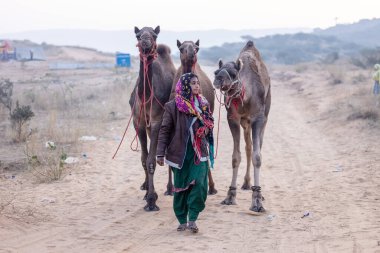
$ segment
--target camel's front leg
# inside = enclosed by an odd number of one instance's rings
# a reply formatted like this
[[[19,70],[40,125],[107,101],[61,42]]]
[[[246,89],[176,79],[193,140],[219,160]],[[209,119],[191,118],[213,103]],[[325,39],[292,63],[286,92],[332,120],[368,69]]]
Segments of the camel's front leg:
[[[265,209],[262,204],[263,198],[261,193],[260,178],[260,170],[262,161],[261,154],[261,141],[262,133],[264,130],[265,122],[264,115],[255,121],[252,125],[253,147],[253,154],[252,161],[254,168],[254,186],[252,186],[252,204],[250,210],[257,212],[265,212]]]
[[[146,200],[147,202],[146,206],[144,208],[145,211],[157,211],[160,209],[159,208],[156,204],[158,197],[154,187],[154,174],[156,166],[156,154],[158,135],[159,130],[160,126],[160,123],[153,123],[152,121],[151,125],[150,134],[150,144],[149,153],[147,159],[148,181],[148,188]]]
[[[138,132],[138,137],[140,142],[141,148],[141,160],[142,166],[144,170],[145,174],[145,179],[141,186],[140,187],[141,190],[147,190],[148,188],[148,173],[146,163],[147,158],[148,154],[147,145],[147,135],[145,126],[137,126],[134,121],[135,130],[136,128]],[[144,198],[145,200],[146,196],[146,194]]]
[[[228,191],[226,199],[221,202],[221,204],[230,205],[236,205],[236,199],[237,179],[238,169],[241,161],[240,144],[240,118],[239,120],[232,118],[228,116],[228,122],[229,126],[233,139],[234,145],[232,157],[232,170],[233,168],[232,179],[231,184]]]

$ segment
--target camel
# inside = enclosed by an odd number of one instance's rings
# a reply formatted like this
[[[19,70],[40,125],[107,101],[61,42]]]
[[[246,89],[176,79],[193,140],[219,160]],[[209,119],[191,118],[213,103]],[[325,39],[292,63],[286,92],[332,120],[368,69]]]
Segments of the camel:
[[[213,83],[216,89],[220,89],[225,96],[224,102],[227,112],[227,119],[232,136],[234,145],[232,157],[232,166],[233,172],[231,184],[228,191],[227,196],[221,204],[230,205],[236,204],[237,175],[239,166],[241,161],[240,142],[240,126],[242,126],[244,132],[245,148],[247,160],[247,166],[242,189],[252,189],[252,203],[250,209],[255,212],[265,212],[262,202],[263,200],[259,178],[260,170],[262,162],[261,150],[263,142],[263,138],[271,103],[270,79],[265,65],[262,60],[258,50],[255,47],[253,41],[248,41],[241,51],[236,62],[229,62],[224,65],[221,59],[219,62],[219,69],[215,71],[215,78]],[[250,163],[251,159],[254,167],[253,175],[255,184],[251,187],[250,176]]]
[[[177,46],[180,51],[180,55],[181,65],[176,72],[173,82],[170,100],[175,98],[175,90],[176,84],[182,74],[189,73],[191,72],[197,75],[200,82],[201,88],[201,92],[206,98],[210,104],[210,109],[212,113],[214,110],[214,99],[215,101],[214,89],[211,81],[206,74],[201,68],[197,61],[197,53],[199,50],[199,39],[195,43],[192,41],[185,41],[182,43],[177,39]],[[213,195],[217,193],[217,191],[215,188],[215,184],[213,180],[211,171],[209,170],[208,176],[209,184],[209,189],[208,194]],[[167,187],[168,191],[164,194],[168,195],[172,195],[172,175],[169,167],[169,178]]]
[[[140,52],[140,64],[139,75],[129,101],[132,111],[134,128],[136,129],[139,140],[141,144],[141,160],[145,173],[145,180],[141,187],[142,190],[146,190],[146,194],[144,198],[147,202],[144,208],[145,211],[157,211],[160,209],[156,204],[158,196],[155,191],[153,179],[156,165],[156,150],[159,130],[161,125],[164,111],[164,104],[169,101],[171,89],[175,72],[175,68],[170,55],[170,50],[168,46],[161,44],[157,46],[156,40],[161,28],[158,26],[154,29],[150,27],[145,27],[141,29],[135,27],[135,32],[138,42],[137,46]],[[147,136],[150,138],[149,152],[147,146]]]

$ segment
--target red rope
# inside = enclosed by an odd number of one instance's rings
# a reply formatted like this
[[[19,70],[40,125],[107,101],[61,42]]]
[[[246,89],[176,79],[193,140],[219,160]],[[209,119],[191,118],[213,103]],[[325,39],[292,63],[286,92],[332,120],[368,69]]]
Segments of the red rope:
[[[217,138],[217,144],[216,146],[214,159],[216,159],[217,158],[219,142],[219,136],[220,120],[221,106],[224,105],[228,104],[229,99],[232,99],[232,101],[231,101],[237,111],[239,102],[237,99],[240,98],[240,101],[243,105],[243,101],[245,94],[245,87],[246,86],[242,85],[242,90],[239,97],[234,98],[230,98],[233,96],[226,96],[227,102],[228,103],[224,103],[221,101],[222,95],[221,89],[220,92],[220,96],[219,98],[215,91],[215,94],[216,98],[219,103],[218,121]]]
[[[138,131],[142,114],[143,107],[146,116],[146,104],[150,102],[150,107],[149,112],[150,116],[149,123],[145,117],[145,122],[147,127],[150,126],[152,113],[153,101],[153,96],[159,104],[163,109],[164,107],[160,102],[154,95],[154,91],[152,85],[148,76],[148,68],[151,63],[157,58],[157,54],[156,50],[157,46],[154,44],[150,52],[144,55],[140,42],[136,45],[139,49],[140,55],[140,59],[143,63],[144,67],[143,68],[143,80],[144,84],[143,95],[143,100],[140,105],[140,109],[139,114],[137,125],[135,129],[136,133],[135,136],[130,145],[131,151],[137,151],[138,147]],[[129,119],[121,140],[112,158],[113,159],[115,158],[117,153],[121,146],[122,142],[123,142],[131,121],[136,103],[138,94],[138,87],[135,94],[135,100],[132,107],[131,111],[131,115]],[[146,100],[146,79],[148,80],[148,84],[151,94],[148,100]],[[136,148],[131,147],[136,140]],[[150,56],[151,58],[148,62],[148,59]]]
[[[215,94],[217,98],[218,102],[219,101],[219,105],[218,120],[217,136],[217,141],[215,151],[214,159],[216,159],[218,154],[219,141],[219,137],[220,121],[221,108],[222,104],[221,102],[218,98],[216,94]],[[221,95],[221,92],[220,93]]]
[[[131,111],[130,119],[129,117],[128,123],[124,132],[121,140],[112,158],[113,159],[114,159],[119,150],[124,139],[130,124],[131,120],[133,116],[133,113],[137,98],[137,94],[136,95],[135,93],[135,98]],[[137,91],[136,89],[136,94],[137,92]]]

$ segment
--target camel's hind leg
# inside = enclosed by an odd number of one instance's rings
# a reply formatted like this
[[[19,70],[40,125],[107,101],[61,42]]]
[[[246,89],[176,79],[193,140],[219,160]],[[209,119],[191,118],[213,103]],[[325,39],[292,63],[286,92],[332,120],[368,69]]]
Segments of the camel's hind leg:
[[[254,168],[254,186],[252,186],[252,204],[250,210],[257,212],[265,212],[265,209],[262,204],[263,198],[261,193],[260,178],[260,171],[262,159],[261,156],[262,137],[266,121],[264,114],[263,116],[256,119],[256,121],[252,123],[253,150],[253,154],[252,161]]]
[[[165,193],[163,194],[167,196],[169,195],[172,196],[173,194],[173,189],[172,176],[172,172],[169,166],[168,169],[168,178],[167,189]]]
[[[251,131],[251,127],[250,120],[248,119],[242,119],[241,122],[241,126],[243,127],[244,131],[245,149],[247,161],[246,174],[245,172],[244,182],[241,188],[244,190],[248,190],[251,189],[250,174],[251,162],[250,162],[252,158],[252,146]]]
[[[228,122],[230,130],[232,134],[234,145],[232,157],[232,166],[233,172],[231,184],[228,191],[227,196],[221,203],[221,204],[230,205],[235,205],[236,203],[236,193],[237,185],[236,181],[237,181],[238,168],[240,164],[241,160],[240,145],[240,123],[239,125],[240,120],[232,119],[228,114]]]

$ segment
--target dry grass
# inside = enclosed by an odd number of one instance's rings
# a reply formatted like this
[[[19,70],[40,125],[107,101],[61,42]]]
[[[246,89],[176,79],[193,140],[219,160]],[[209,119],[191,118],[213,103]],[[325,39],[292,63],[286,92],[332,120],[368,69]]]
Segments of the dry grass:
[[[330,75],[330,84],[334,85],[341,84],[345,81],[345,70],[342,66],[338,64],[339,65],[330,65],[326,66],[326,68]]]
[[[106,124],[111,120],[116,120],[128,117],[130,113],[128,102],[137,74],[126,69],[99,69],[61,70],[50,70],[44,65],[34,65],[27,63],[22,70],[20,65],[8,65],[7,77],[14,82],[15,86],[13,97],[14,101],[19,100],[21,105],[30,105],[35,115],[25,130],[28,137],[25,145],[15,146],[17,159],[27,160],[25,167],[32,171],[38,182],[48,182],[62,178],[65,174],[65,166],[60,158],[65,155],[74,157],[83,154],[78,139],[84,135],[102,135],[106,130]],[[11,126],[7,119],[6,110],[2,109],[0,117],[6,119],[0,126],[4,130],[0,134],[0,144],[5,148],[11,144],[13,135]],[[48,141],[53,141],[57,146],[55,150],[47,150],[44,145]]]
[[[38,211],[36,207],[31,205],[27,205],[17,200],[17,196],[15,194],[8,193],[4,194],[0,200],[0,215],[9,219],[16,220],[25,223],[30,223],[38,221],[42,221],[47,220],[48,216],[44,215]]]

